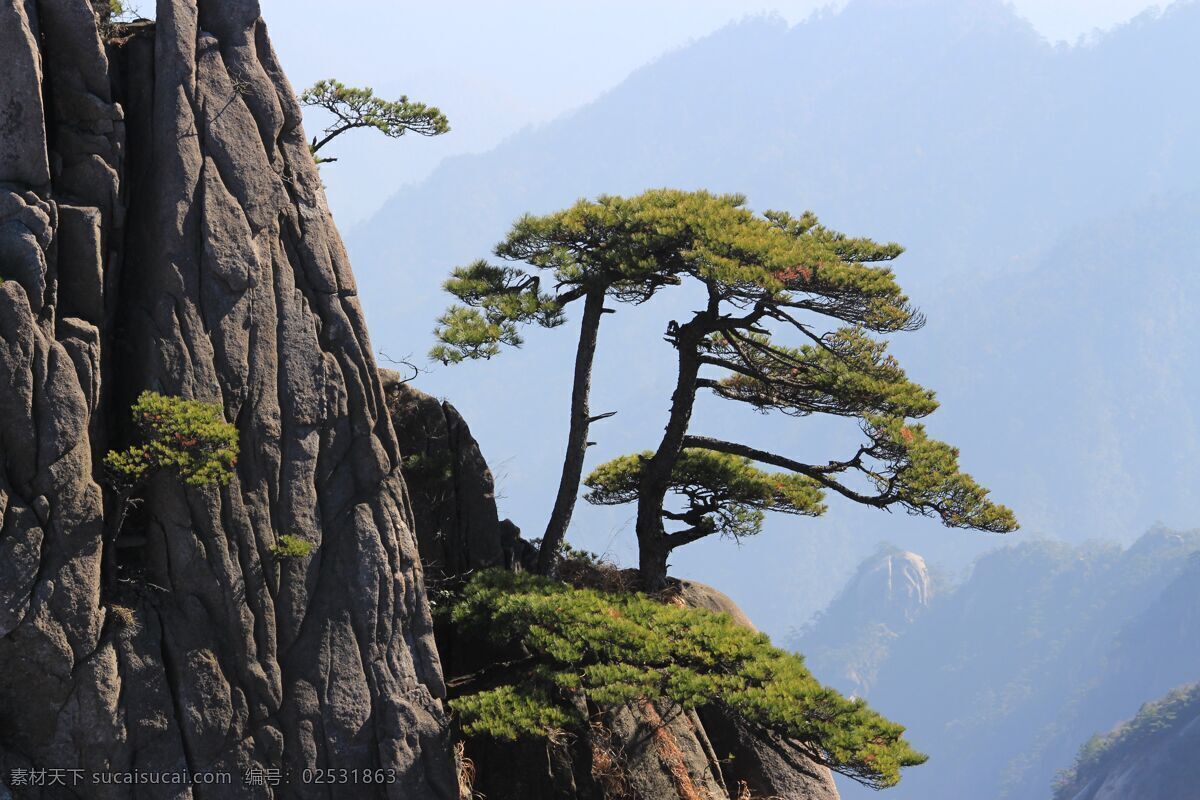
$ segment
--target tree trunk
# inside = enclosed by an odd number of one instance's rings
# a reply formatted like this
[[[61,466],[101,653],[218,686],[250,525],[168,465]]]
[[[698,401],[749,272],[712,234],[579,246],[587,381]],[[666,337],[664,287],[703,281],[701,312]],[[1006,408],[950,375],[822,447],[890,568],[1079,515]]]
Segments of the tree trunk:
[[[589,402],[592,368],[605,296],[604,288],[592,288],[586,295],[574,371],[570,423],[567,446],[556,500],[542,540],[538,561],[538,573],[545,575],[552,574],[558,563],[559,551],[569,525],[578,494],[586,452],[590,418]]]
[[[639,503],[638,528],[639,556],[639,577],[641,590],[650,593],[659,591],[666,586],[668,571],[668,558],[672,549],[662,523],[661,516],[655,509],[649,509],[655,518],[644,524],[642,517],[642,507]]]
[[[662,520],[662,511],[673,468],[680,455],[694,405],[697,387],[696,383],[700,366],[699,347],[705,333],[706,315],[680,327],[676,341],[678,356],[678,376],[664,437],[655,453],[644,466],[639,491],[636,530],[639,546],[639,570],[643,591],[656,591],[665,585],[667,574],[667,558],[671,549]]]
[[[128,493],[120,492],[115,499],[113,507],[113,520],[105,526],[103,544],[101,570],[104,588],[111,594],[116,589],[118,580],[118,571],[116,542],[122,528],[129,509],[130,497]]]

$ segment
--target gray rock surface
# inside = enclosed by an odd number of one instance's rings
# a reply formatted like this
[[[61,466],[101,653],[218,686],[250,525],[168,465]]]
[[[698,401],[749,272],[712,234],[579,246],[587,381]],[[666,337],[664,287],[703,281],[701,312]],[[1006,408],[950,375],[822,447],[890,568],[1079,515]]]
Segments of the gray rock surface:
[[[786,740],[757,734],[717,706],[706,706],[698,710],[695,727],[707,738],[708,749],[722,766],[725,785],[729,796],[735,800],[748,794],[753,798],[787,798],[791,800],[837,800],[839,795],[830,770],[814,761],[797,746]],[[693,581],[680,580],[678,590],[679,601],[691,607],[729,614],[736,623],[752,628],[756,628],[743,610],[727,595],[713,587]]]
[[[394,783],[352,786],[353,796],[416,799],[457,797],[439,664],[401,469],[401,452],[387,411],[345,250],[333,225],[300,124],[300,113],[252,0],[159,0],[156,22],[102,45],[86,0],[0,0],[0,521],[0,797],[183,798],[348,796],[348,790],[303,781],[303,769],[385,770]],[[241,456],[228,488],[186,488],[164,475],[152,480],[121,534],[122,580],[114,592],[101,591],[101,545],[106,506],[98,466],[104,452],[129,440],[127,409],[145,389],[219,403],[239,431]],[[227,785],[93,784],[92,771],[152,774],[181,771],[227,773]],[[87,770],[63,787],[27,787],[12,770]],[[308,558],[281,560],[269,551],[283,533],[299,536],[316,546]],[[242,779],[251,768],[283,768],[291,783],[247,788]]]
[[[473,570],[502,564],[504,560],[500,521],[498,517],[493,476],[467,424],[453,405],[436,399],[403,381],[398,373],[381,369],[387,405],[397,432],[403,460],[406,483],[411,493],[416,534],[426,572],[446,576],[464,575]]]

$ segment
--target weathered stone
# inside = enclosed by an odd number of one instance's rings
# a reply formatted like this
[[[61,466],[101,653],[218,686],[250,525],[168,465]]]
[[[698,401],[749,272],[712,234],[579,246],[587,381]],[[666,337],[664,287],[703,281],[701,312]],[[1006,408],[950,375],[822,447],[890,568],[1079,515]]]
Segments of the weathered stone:
[[[79,207],[59,204],[59,224],[56,232],[58,292],[58,307],[61,315],[81,318],[95,325],[102,324],[104,315],[103,258],[101,231],[102,220],[100,212],[95,207]]]
[[[285,789],[245,788],[240,777],[249,768],[386,769],[395,782],[359,786],[355,796],[418,799],[457,797],[440,670],[401,470],[401,460],[343,246],[332,223],[290,88],[279,70],[255,2],[162,0],[156,26],[141,26],[128,38],[102,46],[87,0],[0,0],[0,224],[0,494],[0,782],[11,768],[228,772],[232,783],[196,791],[186,786],[139,787],[137,797],[327,797],[327,786],[294,781]],[[241,453],[233,482],[220,489],[188,488],[164,473],[148,483],[119,537],[122,583],[101,595],[101,535],[107,521],[98,465],[105,450],[129,440],[125,409],[145,389],[217,402],[238,428]],[[307,559],[277,559],[269,550],[286,533],[315,544]],[[78,787],[78,797],[125,798],[125,786]],[[58,797],[40,788],[21,797]]]
[[[0,86],[0,182],[35,187],[45,186],[50,180],[45,130],[45,117],[41,92],[42,60],[38,44],[37,18],[32,0],[7,0],[0,4]]]
[[[428,569],[442,575],[463,575],[472,570],[501,565],[504,561],[502,534],[496,506],[492,474],[466,422],[451,404],[439,401],[402,381],[397,373],[383,369],[382,374],[390,414],[395,425],[404,459],[406,483],[412,495],[414,521],[422,558]]]

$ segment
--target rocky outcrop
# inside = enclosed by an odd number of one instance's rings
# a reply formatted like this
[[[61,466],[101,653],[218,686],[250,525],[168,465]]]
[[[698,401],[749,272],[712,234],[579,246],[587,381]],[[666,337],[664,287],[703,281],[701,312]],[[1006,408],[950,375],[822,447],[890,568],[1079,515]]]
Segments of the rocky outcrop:
[[[499,743],[489,740],[467,740],[464,754],[472,761],[476,791],[491,800],[740,800],[779,798],[791,800],[839,800],[831,773],[790,742],[761,737],[714,705],[689,712],[665,701],[632,703],[616,708],[603,708],[579,699],[591,722],[588,729],[549,743]],[[728,596],[704,584],[680,580],[669,601],[723,613],[749,624],[747,617]]]
[[[354,786],[354,797],[449,798],[457,794],[442,702],[443,686],[396,442],[348,264],[300,125],[300,113],[253,0],[159,0],[156,23],[131,26],[103,45],[87,0],[0,0],[0,576],[0,777],[18,797],[331,797],[339,793],[306,769],[382,770],[385,782]],[[238,429],[241,454],[232,483],[219,489],[188,488],[164,475],[151,481],[121,534],[121,578],[115,591],[101,590],[101,539],[107,512],[98,461],[109,448],[128,443],[127,408],[146,389],[218,403]],[[228,776],[228,784],[115,786],[95,782],[103,773],[175,774],[185,771]],[[314,544],[310,557],[279,560],[270,549],[286,533]],[[20,770],[65,770],[67,787],[25,786]],[[256,769],[281,771],[288,783],[246,787],[243,777]]]
[[[467,424],[453,405],[436,399],[403,381],[397,372],[381,370],[387,405],[395,426],[403,456],[404,474],[412,495],[414,526],[427,574],[443,577],[465,575],[473,570],[502,564],[505,559],[501,525],[498,515],[492,474]]]
[[[552,741],[504,743],[482,738],[466,740],[464,749],[475,793],[490,800],[742,800],[753,798],[786,798],[797,800],[838,800],[830,771],[787,742],[762,739],[715,707],[686,711],[665,701],[635,703],[615,708],[599,708],[582,697],[578,701],[590,720],[589,728]],[[457,410],[404,382],[399,374],[383,369],[383,385],[404,456],[405,474],[413,494],[417,536],[426,568],[445,578],[465,577],[471,570],[502,564],[514,569],[529,568],[519,563],[532,547],[521,539],[510,521],[498,522],[492,475],[478,445]],[[449,625],[438,628],[438,644],[448,677],[466,675],[516,657],[519,653],[497,653],[482,642],[468,640]],[[673,603],[730,615],[738,623],[753,628],[751,620],[727,595],[705,584],[680,579],[666,598]],[[563,578],[607,590],[636,585],[636,573],[578,565],[578,569],[564,569]]]
[[[841,690],[859,696],[866,696],[874,685],[880,667],[886,660],[892,643],[929,609],[936,595],[935,583],[924,560],[920,555],[885,546],[861,564],[854,575],[825,611],[805,630],[797,643],[797,649],[804,653],[815,672]]]

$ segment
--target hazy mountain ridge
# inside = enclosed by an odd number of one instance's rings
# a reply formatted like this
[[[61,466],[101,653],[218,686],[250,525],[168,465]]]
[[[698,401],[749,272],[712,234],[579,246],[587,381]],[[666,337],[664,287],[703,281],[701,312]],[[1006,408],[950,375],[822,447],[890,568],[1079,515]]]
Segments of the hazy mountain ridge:
[[[1119,797],[1123,800],[1152,800],[1194,797],[1200,778],[1200,763],[1193,757],[1200,740],[1200,683],[1173,690],[1160,700],[1144,705],[1135,717],[1102,736],[1096,736],[1083,747],[1074,766],[1061,776],[1054,796],[1055,800],[1096,800]]]
[[[967,468],[1015,509],[1029,532],[1126,537],[1159,517],[1174,525],[1190,525],[1200,468],[1180,455],[1196,443],[1192,377],[1169,366],[1195,354],[1188,307],[1198,301],[1193,225],[1200,153],[1186,143],[1200,139],[1200,107],[1183,102],[1200,67],[1200,5],[1186,2],[1128,24],[1082,48],[1052,47],[1000,2],[860,2],[792,28],[768,19],[737,24],[648,66],[589,106],[480,155],[450,160],[428,181],[400,193],[350,241],[376,346],[395,356],[429,341],[435,310],[448,301],[437,286],[451,266],[487,254],[517,215],[554,209],[586,194],[635,192],[656,184],[747,192],[754,208],[814,209],[836,228],[909,246],[896,270],[931,322],[923,332],[896,338],[895,347],[914,376],[939,391],[945,407],[930,421],[934,433],[961,446]],[[730,558],[727,543],[704,543],[679,556],[677,570],[727,587],[765,629],[779,633],[816,610],[881,537],[940,560],[962,565],[998,539],[945,532],[932,523],[836,507],[826,521],[769,521],[764,537]],[[502,486],[508,514],[536,535],[550,504],[565,419],[571,334],[534,332],[524,351],[422,377],[423,386],[454,399],[498,463],[512,460]],[[670,391],[671,349],[658,341],[671,309],[687,309],[687,297],[668,297],[605,321],[596,361],[596,408],[623,412],[597,428],[593,462],[647,446],[659,429]],[[589,549],[631,556],[626,513],[581,507],[572,536]],[[809,424],[752,419],[737,417],[738,431],[834,456],[816,446],[828,438]],[[545,443],[540,457],[527,455],[530,440]],[[751,587],[731,573],[759,575]],[[707,417],[699,423],[711,429],[727,423]]]
[[[877,679],[865,694],[871,704],[907,726],[913,742],[931,756],[930,764],[910,771],[890,796],[936,800],[964,797],[1033,799],[1049,797],[1054,773],[1071,763],[1081,742],[1133,715],[1141,704],[1200,675],[1200,530],[1181,533],[1158,528],[1127,549],[1101,544],[1074,546],[1049,542],[1028,542],[991,553],[979,560],[967,582],[938,596],[930,609],[892,639],[882,657],[875,653]],[[828,656],[848,633],[816,626],[797,642],[798,650]],[[841,674],[821,675],[843,690],[852,689]],[[848,618],[848,608],[831,607],[826,618]],[[834,667],[827,657],[812,664],[819,674]],[[846,798],[860,796],[855,787],[841,787]],[[865,654],[848,652],[847,664]]]
[[[925,614],[948,588],[948,580],[932,571],[920,555],[883,545],[874,555],[862,562],[851,579],[828,606],[813,619],[795,638],[811,669],[825,681],[847,695],[866,696],[877,678],[880,666],[886,663],[891,647],[919,618]]]

